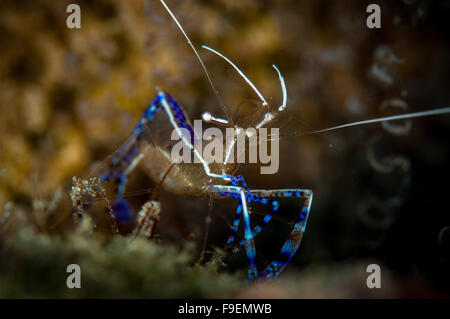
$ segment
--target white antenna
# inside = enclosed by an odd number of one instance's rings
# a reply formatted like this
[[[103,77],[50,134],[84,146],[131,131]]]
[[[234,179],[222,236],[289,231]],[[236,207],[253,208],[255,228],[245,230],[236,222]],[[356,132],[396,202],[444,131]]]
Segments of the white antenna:
[[[273,64],[273,68],[277,71],[279,77],[283,95],[283,100],[282,105],[279,106],[278,111],[282,111],[286,108],[287,100],[287,92],[285,82],[283,77],[281,73],[277,67]]]
[[[406,119],[420,117],[436,115],[445,114],[450,113],[450,107],[444,107],[446,108],[441,108],[427,111],[423,111],[412,113],[398,115],[367,120],[349,123],[333,127],[315,131],[307,132],[301,135],[314,134],[349,127],[367,124],[369,124],[387,121],[396,120]]]
[[[178,20],[164,1],[165,0],[160,0],[160,1],[177,25],[186,39],[188,43],[194,52],[202,67],[214,92],[219,102],[219,103],[227,118],[231,118],[230,117],[219,96],[218,91],[215,87],[205,65],[202,60],[193,44],[181,25]]]
[[[240,69],[230,60],[225,56],[217,51],[207,46],[203,45],[202,46],[203,48],[208,50],[214,53],[222,58],[230,64],[239,74],[249,85],[258,96],[262,102],[263,107],[264,106],[268,106],[268,103],[260,92],[256,87]]]

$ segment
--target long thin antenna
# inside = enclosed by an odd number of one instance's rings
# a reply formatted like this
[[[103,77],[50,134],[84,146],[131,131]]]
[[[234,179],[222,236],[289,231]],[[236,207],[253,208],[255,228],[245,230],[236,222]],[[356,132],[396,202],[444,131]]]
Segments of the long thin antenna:
[[[282,90],[283,97],[283,101],[281,105],[279,106],[278,111],[278,112],[282,112],[286,107],[287,103],[287,92],[285,82],[283,77],[281,73],[277,67],[273,64],[273,68],[275,69],[278,74]],[[257,124],[256,128],[258,129],[263,126],[270,122],[277,117],[278,113],[274,112],[269,112],[265,114],[264,119]]]
[[[202,45],[202,48],[206,49],[214,53],[229,63],[239,74],[248,84],[258,96],[262,102],[263,107],[264,106],[268,106],[268,104],[264,97],[256,87],[240,69],[230,60],[225,56],[217,51],[205,45]]]
[[[282,111],[286,108],[287,100],[287,92],[285,82],[283,77],[281,73],[277,67],[273,63],[273,68],[275,69],[278,74],[282,90],[283,98],[283,100],[282,105],[279,106],[278,111]]]
[[[206,67],[198,53],[195,47],[181,25],[176,17],[169,8],[164,1],[165,0],[160,0],[160,1],[173,20],[174,20],[180,30],[186,39],[188,43],[194,52],[202,67],[213,90],[219,102],[220,106],[224,112],[227,118],[231,119],[226,108],[222,102],[219,95],[218,91],[214,85],[208,71],[207,71]]]
[[[418,112],[399,115],[379,118],[362,121],[354,122],[333,127],[304,133],[301,135],[306,135],[320,133],[339,129],[349,127],[367,124],[369,124],[387,121],[406,119],[420,117],[444,114],[450,113],[450,107],[441,108],[427,111],[422,111]]]

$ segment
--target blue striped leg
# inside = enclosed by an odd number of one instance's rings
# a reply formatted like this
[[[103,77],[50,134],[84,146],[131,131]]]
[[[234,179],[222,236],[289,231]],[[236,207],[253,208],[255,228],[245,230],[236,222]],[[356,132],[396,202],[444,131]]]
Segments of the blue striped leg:
[[[212,191],[217,192],[222,195],[240,199],[238,207],[242,212],[243,216],[244,228],[244,238],[245,236],[244,244],[247,256],[249,260],[248,278],[251,280],[258,278],[258,273],[255,262],[256,252],[255,248],[253,231],[251,230],[250,217],[250,213],[248,205],[248,193],[246,189],[242,187],[234,186],[230,186],[212,185]]]
[[[261,198],[265,198],[269,197],[274,198],[305,198],[305,201],[301,210],[297,218],[294,226],[288,238],[281,248],[279,255],[275,260],[270,263],[262,273],[262,277],[271,278],[278,276],[285,268],[300,246],[303,235],[306,229],[306,225],[309,217],[313,194],[311,190],[301,189],[282,189],[278,190],[251,190],[250,194]]]
[[[242,209],[242,205],[239,203],[237,208],[234,220],[233,219],[232,233],[229,237],[226,244],[227,248],[230,248],[233,244],[235,240],[237,232],[239,228],[241,215]]]
[[[227,248],[230,248],[234,242],[237,232],[238,231],[240,222],[242,209],[242,204],[239,204],[237,208],[234,220],[233,219],[232,233],[229,237],[226,244]],[[241,175],[235,177],[230,175],[226,177],[228,177],[233,185],[234,186],[239,187],[239,183],[240,181],[242,185],[248,192],[249,190],[242,176]],[[237,198],[240,196],[237,194],[227,194],[227,196]]]
[[[271,206],[271,212],[266,214],[263,219],[258,225],[253,228],[253,232],[254,236],[258,235],[263,228],[272,218],[274,213],[276,213],[279,207],[278,201],[272,200],[265,198],[260,198],[256,196],[250,194],[247,199],[249,203],[253,202],[257,202],[263,204],[267,204]],[[235,241],[240,222],[240,214],[242,209],[238,206],[237,212],[233,222],[232,233],[229,237],[227,241],[227,247],[231,247]],[[240,246],[244,246],[245,240],[240,242]]]
[[[254,227],[253,231],[255,237],[262,229],[271,219],[274,213],[278,210],[279,204],[277,201],[266,199],[268,198],[261,198],[250,194],[247,198],[249,203],[253,202],[257,202],[263,204],[270,204],[272,208],[272,212],[265,215],[261,223]],[[232,233],[229,237],[227,241],[227,247],[231,247],[235,240],[237,231],[238,231],[240,222],[242,207],[239,205],[237,209],[232,228]],[[239,182],[249,193],[250,191],[243,177],[239,175],[235,177],[230,175],[226,177],[228,177],[234,186],[239,186]],[[240,244],[242,247],[245,243],[244,239]],[[230,194],[227,195],[236,198],[238,197]]]
[[[117,198],[111,207],[115,218],[121,223],[126,223],[130,222],[132,214],[131,207],[123,197],[128,180],[127,176],[131,173],[143,157],[141,153],[142,142],[146,139],[144,136],[146,125],[152,121],[158,111],[162,111],[166,112],[169,118],[172,118],[174,123],[179,127],[185,129],[190,132],[191,142],[193,143],[194,134],[185,112],[171,96],[164,92],[159,92],[156,97],[143,113],[138,123],[134,129],[132,135],[126,143],[120,147],[116,154],[112,157],[106,172],[99,177],[104,181],[109,181],[114,180],[117,184]],[[170,125],[168,121],[162,125]]]
[[[270,201],[269,198],[304,198],[306,199],[293,227],[289,237],[283,245],[277,258],[268,265],[265,270],[261,273],[261,277],[268,278],[272,278],[278,276],[285,268],[300,246],[303,235],[306,229],[306,226],[310,211],[313,195],[312,190],[298,189],[279,189],[275,190],[249,190],[247,193],[247,202],[259,202],[265,204],[271,203],[273,207],[271,212],[276,212],[279,205],[277,201]],[[255,227],[252,232],[245,228],[245,238],[240,244],[248,250],[248,241],[247,234],[251,232],[252,240],[262,229],[262,227],[270,221],[272,214],[268,213],[264,218],[261,224]],[[223,195],[238,198],[234,189],[237,186],[216,186],[212,189]],[[233,231],[239,227],[239,219],[235,219],[233,227]],[[244,215],[244,228],[251,223],[245,221],[245,212]],[[239,210],[244,208],[238,207],[237,215],[240,216]],[[249,252],[246,252],[250,260]],[[252,256],[254,261],[254,254]],[[234,237],[232,237],[234,242]]]

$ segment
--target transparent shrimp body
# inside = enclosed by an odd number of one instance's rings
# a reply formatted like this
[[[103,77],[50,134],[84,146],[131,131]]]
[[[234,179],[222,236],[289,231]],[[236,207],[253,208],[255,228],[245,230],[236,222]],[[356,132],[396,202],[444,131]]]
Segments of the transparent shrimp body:
[[[200,138],[194,131],[186,113],[173,97],[164,92],[159,92],[151,104],[147,107],[128,141],[111,157],[106,169],[99,177],[104,181],[115,181],[117,185],[116,201],[111,205],[112,211],[120,223],[120,218],[130,214],[130,207],[124,198],[128,176],[139,163],[155,182],[163,182],[163,187],[172,193],[231,198],[236,199],[237,207],[230,237],[227,242],[228,246],[235,242],[238,229],[243,225],[244,239],[237,244],[244,248],[249,262],[248,275],[249,279],[276,277],[285,267],[298,250],[305,231],[310,212],[313,195],[312,191],[307,189],[289,189],[255,190],[248,187],[243,177],[231,175],[235,166],[229,162],[229,152],[225,152],[223,163],[209,163],[195,147],[195,139]],[[299,198],[299,204],[287,238],[276,257],[261,270],[258,270],[255,261],[256,255],[255,238],[278,210],[280,198]],[[287,93],[283,77],[277,67],[273,66],[278,74],[282,89],[283,101],[276,111],[270,111],[266,100],[256,87],[234,63],[216,50],[203,46],[229,63],[241,76],[259,98],[265,111],[263,117],[255,124],[257,129],[263,127],[275,119],[287,106]],[[401,119],[449,113],[450,107],[434,110],[407,114],[346,124],[322,130],[304,133],[313,134],[348,127]],[[190,151],[197,161],[190,163],[174,163],[169,150],[181,140]],[[203,62],[181,25],[164,1],[159,0],[176,23],[199,60],[216,95],[217,91],[214,86]],[[251,215],[252,202],[267,207],[264,218],[256,225],[252,224]],[[231,121],[217,118],[206,112],[202,120],[220,125],[231,126]],[[223,147],[229,151],[236,141],[234,139]],[[175,141],[171,138],[173,132],[179,138]]]
[[[311,204],[312,196],[312,191],[299,189],[289,190],[250,190],[242,176],[233,176],[229,174],[236,165],[226,162],[230,153],[225,153],[223,163],[209,164],[194,147],[196,136],[185,112],[181,107],[168,93],[159,92],[151,104],[147,107],[129,139],[109,160],[105,170],[100,177],[103,181],[113,181],[117,183],[116,201],[111,205],[113,213],[117,218],[119,223],[121,219],[128,220],[132,210],[124,198],[128,176],[139,163],[154,181],[159,182],[164,178],[163,187],[168,191],[179,194],[188,194],[234,198],[238,200],[238,205],[231,235],[227,242],[228,246],[233,243],[242,217],[244,227],[245,239],[239,244],[245,248],[249,261],[249,278],[253,279],[261,276],[268,277],[276,276],[287,264],[298,248],[304,231]],[[289,237],[281,250],[279,258],[271,263],[263,272],[259,273],[254,262],[256,253],[254,238],[271,219],[273,213],[277,211],[279,204],[275,199],[283,197],[299,197],[307,199],[299,210],[298,217]],[[197,163],[177,163],[175,166],[170,153],[171,148],[180,140],[190,149],[193,155],[197,157]],[[251,225],[250,217],[251,211],[250,205],[253,201],[268,206],[268,212],[259,225]],[[170,139],[174,131],[178,133],[179,140],[175,141]],[[230,149],[231,145],[227,144],[223,148]],[[212,121],[208,116],[204,116],[205,120]]]

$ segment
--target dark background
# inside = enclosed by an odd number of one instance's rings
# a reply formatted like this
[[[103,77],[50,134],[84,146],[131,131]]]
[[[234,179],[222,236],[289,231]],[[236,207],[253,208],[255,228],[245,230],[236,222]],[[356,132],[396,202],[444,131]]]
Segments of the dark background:
[[[220,51],[239,65],[275,108],[281,102],[281,89],[271,64],[276,64],[285,77],[289,98],[285,116],[278,121],[283,138],[280,142],[280,171],[274,175],[259,175],[257,166],[243,165],[238,169],[251,188],[307,188],[315,191],[311,214],[302,246],[288,268],[289,297],[365,297],[365,267],[372,262],[382,265],[385,289],[377,297],[431,297],[448,295],[450,276],[450,216],[447,202],[449,163],[448,133],[450,117],[446,115],[415,119],[391,124],[410,128],[397,133],[379,124],[349,128],[321,134],[302,135],[308,131],[371,118],[450,106],[450,48],[448,23],[450,1],[373,1],[381,6],[382,29],[367,29],[365,22],[367,1],[241,1],[167,1],[196,46],[206,44]],[[69,203],[57,210],[70,223],[70,202],[68,198],[72,176],[88,176],[93,164],[105,159],[127,138],[141,113],[155,95],[157,87],[169,92],[185,108],[191,119],[198,119],[203,111],[223,116],[199,63],[173,22],[158,1],[77,1],[82,10],[82,28],[70,30],[65,25],[67,1],[2,1],[0,5],[0,166],[0,202],[4,211],[12,205],[24,210],[37,209],[41,200],[52,197],[59,188]],[[181,244],[192,239],[201,247],[208,224],[204,221],[209,214],[208,200],[174,195],[161,191],[162,215],[158,231],[162,242]],[[216,57],[200,50],[222,99],[233,115],[239,107],[236,123],[243,123],[258,105],[254,94],[231,68]],[[214,217],[209,229],[208,248],[220,247],[234,213],[234,203],[217,202],[214,206]],[[269,255],[275,240],[270,239],[282,229],[271,227],[261,239],[261,254]],[[151,189],[156,185],[139,173],[131,182],[129,191]],[[136,207],[149,198],[147,193],[129,198]],[[64,234],[65,229],[41,227],[40,231]],[[270,296],[285,296],[275,282]],[[249,296],[260,296],[258,286],[248,291]],[[388,103],[401,100],[404,110]],[[226,268],[235,269],[233,257]]]

